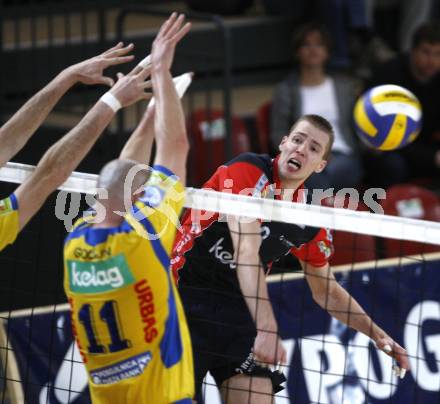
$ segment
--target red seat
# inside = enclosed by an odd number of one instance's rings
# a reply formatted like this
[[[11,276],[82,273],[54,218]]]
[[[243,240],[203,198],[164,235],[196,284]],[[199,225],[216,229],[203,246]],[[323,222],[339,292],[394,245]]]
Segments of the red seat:
[[[196,186],[201,186],[215,171],[218,167],[226,162],[225,144],[226,130],[223,111],[219,110],[214,110],[198,109],[189,116],[187,122],[189,137],[192,143],[189,161],[190,167],[189,171],[191,182]],[[232,120],[232,151],[234,156],[250,150],[250,146],[249,137],[243,120],[233,115]]]
[[[270,119],[271,109],[272,105],[271,102],[266,102],[257,109],[256,116],[256,124],[258,140],[259,151],[262,153],[270,153]]]
[[[369,261],[377,259],[376,250],[376,240],[374,236],[362,234],[333,230],[333,235],[334,253],[329,263],[334,266],[335,265],[352,264],[352,263]],[[347,197],[344,201],[337,200],[333,197],[323,199],[322,203],[323,206],[345,208],[349,206]],[[363,203],[359,203],[356,210],[363,211],[368,211],[368,209]]]
[[[385,214],[417,219],[436,221],[440,221],[440,203],[436,194],[426,189],[416,185],[406,184],[393,186],[389,188],[386,193],[386,199],[382,200],[381,203]],[[390,239],[384,239],[385,257],[394,257],[435,252],[440,252],[440,246],[409,241]]]

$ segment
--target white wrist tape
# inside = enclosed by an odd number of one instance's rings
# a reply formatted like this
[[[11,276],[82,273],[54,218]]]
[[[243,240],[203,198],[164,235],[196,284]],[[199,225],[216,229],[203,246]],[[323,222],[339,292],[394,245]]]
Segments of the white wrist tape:
[[[112,94],[109,92],[107,92],[99,99],[106,104],[115,112],[116,112],[123,107],[122,106],[118,99]]]
[[[142,68],[147,68],[151,63],[151,55],[148,55],[142,60],[138,63],[138,67],[139,66]]]

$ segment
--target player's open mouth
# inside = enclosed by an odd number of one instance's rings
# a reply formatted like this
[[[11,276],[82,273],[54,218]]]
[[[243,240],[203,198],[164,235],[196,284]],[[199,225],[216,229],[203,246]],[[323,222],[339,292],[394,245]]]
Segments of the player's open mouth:
[[[298,160],[291,158],[293,159],[289,159],[288,162],[289,167],[291,167],[295,169],[295,170],[299,170],[301,167],[301,162],[298,161]]]

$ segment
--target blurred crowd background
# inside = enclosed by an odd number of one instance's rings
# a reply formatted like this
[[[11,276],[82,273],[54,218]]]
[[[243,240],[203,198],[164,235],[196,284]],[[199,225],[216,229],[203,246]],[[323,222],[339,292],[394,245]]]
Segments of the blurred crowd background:
[[[279,142],[299,115],[307,113],[322,114],[335,126],[336,139],[328,168],[322,173],[311,178],[308,185],[315,188],[351,188],[384,187],[411,182],[439,193],[440,153],[440,0],[229,0],[143,1],[99,0],[89,1],[5,0],[0,7],[1,42],[0,61],[0,109],[3,122],[26,98],[40,88],[63,66],[99,51],[119,39],[135,43],[138,55],[143,54],[164,15],[174,9],[186,12],[194,24],[194,29],[182,46],[175,65],[176,74],[189,70],[196,73],[195,83],[185,101],[193,156],[189,160],[189,184],[200,187],[217,165],[243,151],[265,152],[275,156]],[[381,84],[398,84],[412,91],[419,99],[423,108],[423,127],[417,141],[402,150],[394,152],[381,152],[370,150],[360,142],[354,131],[352,113],[355,100],[366,89]],[[36,138],[16,159],[20,162],[35,164],[44,149],[76,122],[83,112],[105,90],[78,88],[68,96],[42,129],[46,134]],[[116,154],[141,113],[140,109],[121,115],[81,167],[81,171],[97,172],[102,164]]]

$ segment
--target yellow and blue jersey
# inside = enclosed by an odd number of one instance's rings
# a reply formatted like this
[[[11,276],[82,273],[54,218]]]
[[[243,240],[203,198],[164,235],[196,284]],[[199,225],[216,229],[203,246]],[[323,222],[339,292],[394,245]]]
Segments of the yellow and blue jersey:
[[[89,384],[93,403],[190,403],[194,387],[191,342],[182,306],[169,269],[170,255],[184,199],[184,188],[171,171],[161,166],[155,166],[142,196],[125,217],[120,226],[112,228],[93,228],[87,218],[79,219],[67,239],[64,250],[64,285],[71,307],[73,331],[89,375]]]
[[[12,244],[15,240],[19,232],[19,226],[18,205],[16,195],[12,193],[9,197],[2,200],[0,200],[0,251],[4,249],[7,245]]]

